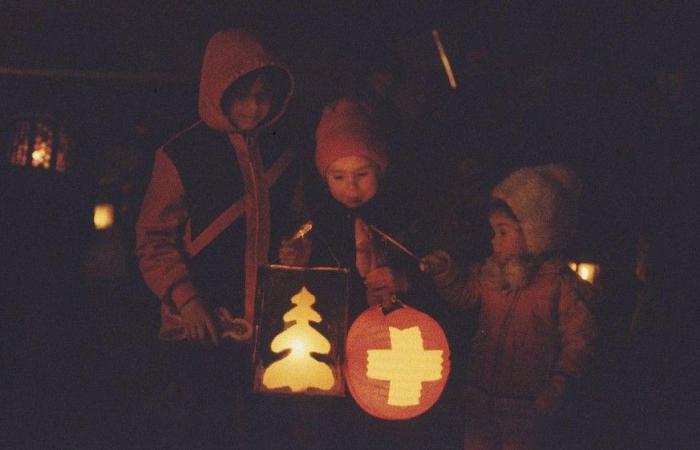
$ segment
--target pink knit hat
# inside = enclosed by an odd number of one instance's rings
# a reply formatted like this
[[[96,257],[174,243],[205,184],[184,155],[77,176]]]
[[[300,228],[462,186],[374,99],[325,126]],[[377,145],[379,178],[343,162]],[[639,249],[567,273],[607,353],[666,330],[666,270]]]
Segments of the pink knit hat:
[[[324,176],[329,166],[335,161],[341,158],[351,156],[363,157],[375,163],[383,173],[388,164],[388,157],[386,145],[378,136],[371,106],[365,102],[342,98],[324,108],[319,124],[316,130],[316,140],[315,163],[320,174]]]

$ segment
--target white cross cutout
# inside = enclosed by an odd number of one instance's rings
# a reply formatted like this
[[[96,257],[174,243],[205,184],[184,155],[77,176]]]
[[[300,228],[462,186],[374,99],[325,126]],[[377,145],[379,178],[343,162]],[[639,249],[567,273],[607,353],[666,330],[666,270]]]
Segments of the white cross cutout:
[[[422,382],[439,380],[442,374],[443,350],[424,350],[423,341],[419,327],[415,326],[403,330],[389,326],[391,349],[373,350],[367,350],[367,378],[389,381],[389,391],[387,404],[394,406],[411,406],[419,404],[422,390]]]

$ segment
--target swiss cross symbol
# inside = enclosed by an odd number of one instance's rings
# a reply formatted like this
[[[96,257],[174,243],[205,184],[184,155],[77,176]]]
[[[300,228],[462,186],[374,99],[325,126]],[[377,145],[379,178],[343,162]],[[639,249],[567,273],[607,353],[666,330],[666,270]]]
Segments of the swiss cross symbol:
[[[442,374],[443,356],[443,350],[424,350],[423,341],[419,327],[415,326],[403,330],[389,326],[391,349],[367,350],[367,378],[389,381],[389,391],[387,404],[395,406],[410,406],[419,404],[422,390],[422,382],[440,380]]]

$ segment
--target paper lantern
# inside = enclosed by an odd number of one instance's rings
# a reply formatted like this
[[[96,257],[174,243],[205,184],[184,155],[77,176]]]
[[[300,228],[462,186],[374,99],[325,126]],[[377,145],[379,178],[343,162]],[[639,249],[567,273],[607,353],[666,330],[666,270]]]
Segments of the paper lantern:
[[[254,354],[255,376],[254,391],[268,394],[344,396],[344,380],[342,376],[342,345],[347,327],[347,270],[332,268],[307,268],[277,265],[262,266],[259,273],[260,286],[257,297],[256,320],[256,333]]]
[[[432,407],[441,395],[448,379],[450,368],[450,349],[444,332],[438,323],[428,315],[406,305],[385,314],[379,304],[363,312],[351,325],[346,342],[346,378],[350,392],[360,407],[368,413],[376,417],[390,420],[407,419],[420,415]]]

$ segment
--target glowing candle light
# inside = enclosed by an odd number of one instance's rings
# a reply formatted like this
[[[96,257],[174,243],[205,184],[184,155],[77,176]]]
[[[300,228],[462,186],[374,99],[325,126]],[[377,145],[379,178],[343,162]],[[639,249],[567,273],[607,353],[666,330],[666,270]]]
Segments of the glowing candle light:
[[[283,317],[284,322],[292,324],[273,339],[270,346],[273,352],[278,353],[290,350],[288,354],[279,360],[272,363],[265,371],[262,382],[265,387],[272,389],[287,387],[293,392],[301,392],[311,388],[330,390],[335,384],[335,379],[331,368],[325,363],[314,358],[311,353],[328,354],[331,349],[331,344],[326,338],[310,325],[310,322],[322,322],[322,317],[311,307],[315,302],[315,296],[308,291],[305,286],[300,291],[292,297],[291,302],[294,306]]]
[[[592,284],[594,283],[596,277],[599,270],[599,266],[595,264],[589,263],[579,263],[577,266],[577,272],[580,277],[584,280]]]
[[[114,209],[113,205],[109,204],[99,204],[95,206],[93,218],[94,225],[96,229],[101,230],[107,229],[111,227],[114,223]]]

